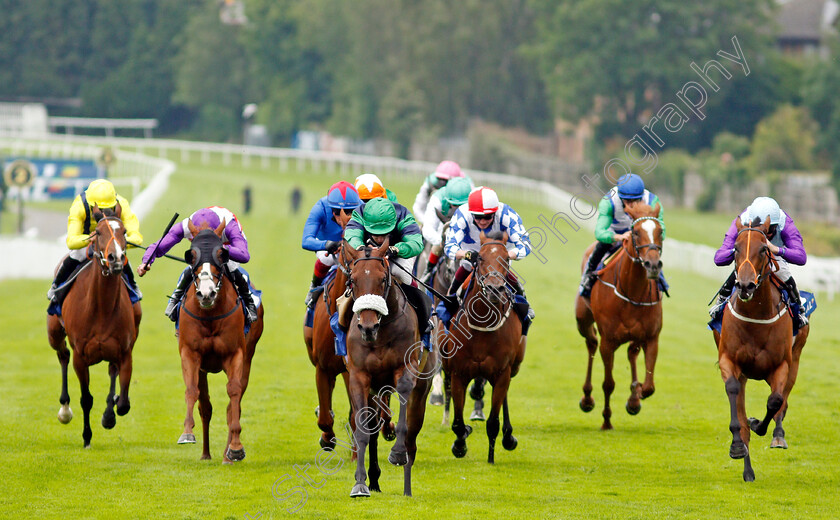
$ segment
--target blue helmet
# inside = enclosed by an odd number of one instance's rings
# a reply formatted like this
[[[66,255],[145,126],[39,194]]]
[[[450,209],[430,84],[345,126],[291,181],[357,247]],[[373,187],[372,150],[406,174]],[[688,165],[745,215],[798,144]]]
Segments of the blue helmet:
[[[329,187],[327,199],[328,203],[331,208],[356,208],[362,203],[358,193],[353,185],[345,181],[341,181]]]
[[[645,188],[644,182],[641,177],[635,174],[626,174],[618,179],[617,188],[618,194],[621,199],[637,199],[643,196]]]

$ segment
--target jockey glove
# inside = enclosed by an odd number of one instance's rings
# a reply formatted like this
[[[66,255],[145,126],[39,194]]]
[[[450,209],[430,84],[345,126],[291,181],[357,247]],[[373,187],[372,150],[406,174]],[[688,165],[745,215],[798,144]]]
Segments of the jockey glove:
[[[388,251],[388,256],[395,258],[399,257],[399,249],[395,246],[389,246]]]
[[[478,256],[477,252],[473,251],[467,251],[464,256],[464,259],[474,264],[478,261]]]
[[[340,245],[340,243],[336,241],[327,241],[325,245],[325,249],[329,254],[333,254],[339,249]]]

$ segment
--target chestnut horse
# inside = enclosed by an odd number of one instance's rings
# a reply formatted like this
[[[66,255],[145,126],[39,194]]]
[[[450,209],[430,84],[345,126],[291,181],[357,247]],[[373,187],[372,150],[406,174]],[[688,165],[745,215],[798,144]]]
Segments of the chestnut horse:
[[[451,378],[451,391],[454,402],[454,415],[452,429],[456,436],[452,451],[456,458],[464,457],[467,451],[466,440],[473,429],[464,422],[463,414],[467,384],[478,377],[488,380],[493,387],[491,410],[486,420],[486,430],[489,442],[488,463],[494,463],[494,449],[499,430],[499,412],[503,408],[502,446],[507,450],[514,450],[518,443],[512,432],[507,401],[507,396],[511,378],[517,374],[525,353],[527,339],[522,334],[522,323],[513,310],[513,299],[506,287],[506,275],[510,271],[508,251],[505,245],[509,236],[491,233],[489,237],[481,232],[477,264],[473,273],[473,280],[462,306],[451,320],[448,334],[440,321],[436,327],[436,337],[445,373]]]
[[[625,212],[633,219],[630,238],[624,240],[618,253],[598,275],[598,279],[593,285],[589,301],[578,294],[575,309],[578,332],[585,338],[589,355],[587,370],[580,407],[586,413],[594,408],[591,379],[595,351],[599,347],[605,371],[603,386],[605,397],[602,430],[612,429],[610,399],[615,386],[613,375],[614,354],[620,345],[629,342],[628,357],[631,368],[631,393],[626,405],[627,412],[635,416],[641,409],[641,400],[655,393],[654,371],[658,350],[658,339],[662,326],[662,296],[657,284],[661,270],[662,226],[658,218],[660,210],[659,203],[653,208],[645,204],[635,203],[625,206]],[[645,354],[646,377],[641,385],[637,377],[636,359],[642,349]],[[584,254],[582,270],[593,248],[594,244]],[[600,348],[597,340],[600,332]]]
[[[240,403],[248,384],[251,364],[257,343],[263,331],[264,304],[258,308],[258,320],[250,324],[250,331],[244,335],[245,319],[235,287],[224,272],[228,258],[228,251],[222,247],[222,235],[226,224],[224,219],[214,231],[204,223],[200,229],[189,222],[189,228],[194,238],[185,258],[192,268],[194,282],[187,292],[181,308],[179,323],[179,348],[183,376],[186,387],[185,398],[187,407],[183,433],[179,439],[178,444],[195,443],[193,410],[198,399],[203,432],[202,460],[210,459],[209,432],[212,408],[208,391],[207,373],[225,372],[228,378],[227,391],[230,400],[227,410],[228,438],[223,455],[223,464],[244,460],[245,452],[240,440]]]
[[[730,406],[730,430],[733,436],[729,456],[734,459],[744,458],[743,480],[754,481],[755,475],[751,465],[749,451],[750,429],[760,436],[765,436],[771,417],[777,422],[771,447],[787,448],[782,423],[788,404],[788,397],[794,385],[798,371],[800,357],[811,326],[806,324],[793,338],[791,317],[779,292],[769,280],[774,262],[767,246],[770,222],[769,217],[761,224],[758,219],[746,226],[738,219],[736,223],[738,234],[734,245],[736,272],[735,292],[724,310],[721,333],[713,332],[718,348],[719,365]],[[747,418],[745,407],[745,387],[748,379],[763,380],[771,387],[764,419]]]
[[[118,203],[114,210],[106,209],[102,211],[94,205],[92,212],[97,223],[88,249],[96,260],[84,267],[71,287],[62,305],[62,316],[49,315],[47,319],[48,342],[57,352],[62,372],[61,408],[58,415],[60,422],[67,424],[72,418],[67,383],[67,368],[71,357],[64,338],[69,339],[73,352],[73,364],[80,383],[82,408],[84,413],[83,439],[85,448],[89,447],[92,436],[90,417],[93,399],[89,389],[89,366],[105,361],[109,363],[110,388],[101,425],[108,430],[117,424],[113,408],[116,403],[116,413],[121,416],[129,412],[130,406],[128,390],[132,373],[132,350],[138,334],[142,313],[139,301],[132,305],[127,287],[122,279],[122,272],[126,265],[126,231],[121,219],[121,208]],[[120,381],[120,395],[114,396],[117,374]]]
[[[437,352],[427,352],[422,348],[417,316],[400,288],[393,284],[388,257],[388,239],[378,248],[366,247],[359,251],[354,250],[346,241],[342,242],[343,254],[351,263],[349,280],[354,312],[347,335],[349,383],[352,413],[357,415],[354,435],[357,447],[357,459],[356,482],[351,492],[350,497],[369,497],[371,489],[379,490],[378,479],[380,473],[375,446],[378,430],[375,421],[383,422],[381,415],[372,409],[380,398],[396,391],[401,402],[396,430],[396,441],[388,458],[392,464],[404,466],[404,495],[411,496],[411,471],[417,452],[416,439],[423,425],[427,396],[430,389],[433,370],[424,372],[424,367],[438,367]],[[364,465],[365,451],[371,445],[370,488],[365,484],[367,476]],[[371,392],[376,393],[378,397],[370,397]]]

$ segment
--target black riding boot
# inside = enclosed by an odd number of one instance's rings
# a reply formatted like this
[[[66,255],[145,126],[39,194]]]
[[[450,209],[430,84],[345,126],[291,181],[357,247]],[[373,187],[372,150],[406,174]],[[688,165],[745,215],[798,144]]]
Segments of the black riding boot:
[[[718,316],[723,310],[724,304],[731,295],[733,291],[736,278],[736,274],[734,270],[733,271],[724,283],[718,294],[718,299],[714,306],[709,311],[710,316],[714,321]]]
[[[798,307],[798,311],[799,327],[800,328],[807,324],[809,322],[805,316],[805,309],[802,303],[801,299],[800,294],[796,285],[795,279],[791,276],[786,283],[786,287],[788,288],[789,294],[792,299],[794,299]]]
[[[521,296],[527,300],[524,289],[521,283],[518,278],[513,276],[509,274],[506,278],[507,283],[510,285],[515,294]],[[535,316],[535,313],[532,307],[528,304],[526,315],[529,320],[533,320]],[[527,305],[523,303],[522,306]]]
[[[586,267],[581,280],[579,290],[579,294],[585,298],[589,298],[592,287],[596,278],[595,271],[603,258],[615,244],[610,244],[598,241],[587,262]]]
[[[176,320],[175,310],[177,305],[181,300],[189,285],[193,281],[192,269],[188,267],[183,271],[181,276],[175,289],[170,297],[168,304],[165,310],[165,314],[171,321],[175,322]]]
[[[313,277],[311,283],[305,302],[306,307],[312,307],[314,304],[314,291],[322,284],[325,277],[318,276],[317,274],[313,274]]]
[[[47,296],[48,300],[53,300],[57,288],[63,284],[72,273],[82,262],[76,260],[68,256],[64,260],[57,273],[52,285],[48,291]]]
[[[258,320],[258,315],[256,307],[251,296],[249,284],[240,270],[238,269],[231,272],[233,282],[241,299],[246,309],[248,323],[252,323]]]

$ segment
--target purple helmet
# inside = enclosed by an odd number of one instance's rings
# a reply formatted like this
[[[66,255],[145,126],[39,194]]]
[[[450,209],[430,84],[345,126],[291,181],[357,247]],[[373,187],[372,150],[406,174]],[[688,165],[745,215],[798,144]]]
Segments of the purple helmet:
[[[202,223],[206,222],[210,229],[216,229],[221,222],[219,216],[212,210],[208,208],[204,208],[195,212],[191,217],[192,224],[200,228]]]

